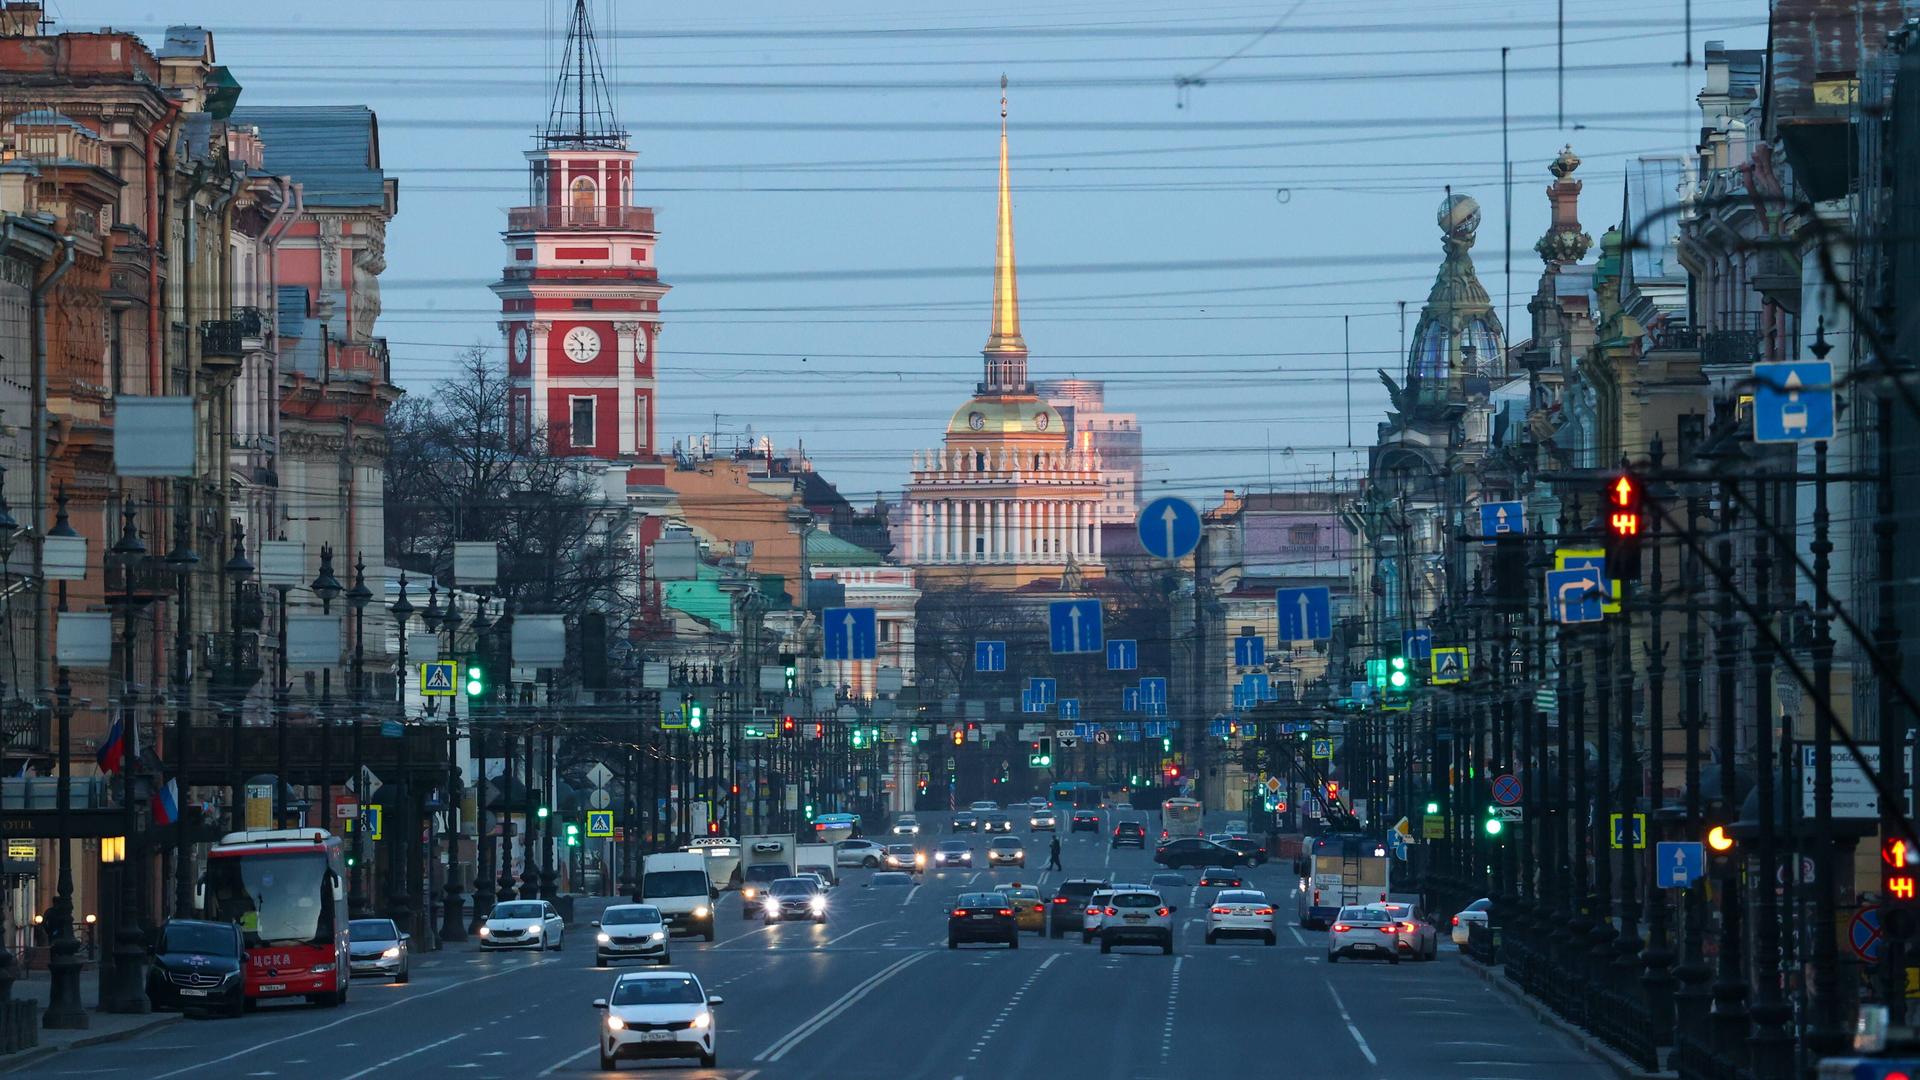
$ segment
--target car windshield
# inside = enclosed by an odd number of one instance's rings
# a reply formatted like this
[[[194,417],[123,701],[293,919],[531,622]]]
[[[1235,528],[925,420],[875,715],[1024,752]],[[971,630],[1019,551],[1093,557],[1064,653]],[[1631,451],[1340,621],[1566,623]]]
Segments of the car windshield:
[[[1145,831],[1142,823],[1135,821],[1121,822],[1117,827],[1118,831],[1135,832]]]
[[[504,920],[538,919],[543,917],[544,906],[539,902],[510,902],[497,904],[491,914],[490,918]]]
[[[950,852],[961,852],[969,850],[969,845],[964,842],[958,841],[946,841],[941,843],[940,850]]]
[[[957,822],[970,822],[976,820],[976,816],[969,812],[961,812],[955,814],[953,820]]]
[[[360,942],[395,941],[398,935],[394,922],[390,919],[362,919],[350,921],[349,934],[352,941]]]
[[[910,875],[900,872],[881,872],[873,875],[871,882],[872,886],[904,886],[913,883]]]
[[[1024,901],[1033,901],[1038,899],[1038,892],[1035,888],[1025,887],[1007,889],[1005,895],[1012,899]]]
[[[1338,917],[1340,921],[1351,923],[1379,923],[1392,921],[1385,913],[1378,910],[1361,907],[1351,907],[1342,909]]]
[[[331,941],[335,930],[335,893],[326,855],[315,852],[251,854],[213,858],[208,863],[207,888],[217,920],[238,923],[250,945],[291,943],[324,944]]]
[[[610,1003],[614,1006],[629,1006],[687,1004],[702,1004],[705,999],[699,983],[691,976],[646,976],[622,978],[616,985]]]
[[[230,926],[203,924],[177,923],[165,927],[160,951],[166,953],[189,953],[232,957],[237,955],[237,939]]]
[[[1003,895],[996,893],[977,893],[960,896],[956,906],[966,908],[974,908],[978,907],[997,908],[1004,906],[1008,901]]]
[[[706,873],[702,870],[677,870],[673,871],[657,871],[644,873],[642,881],[642,897],[675,897],[700,895],[708,892],[709,885]]]
[[[1266,896],[1261,892],[1249,890],[1228,890],[1220,893],[1216,899],[1217,904],[1261,904],[1266,902]]]
[[[1233,872],[1225,868],[1217,866],[1210,866],[1205,869],[1202,876],[1231,878],[1239,876]]]
[[[788,897],[809,895],[817,890],[817,883],[809,879],[793,878],[784,878],[773,883],[770,890],[774,896],[783,898]]]
[[[889,854],[897,856],[910,858],[916,854],[915,849],[910,845],[892,845],[887,850]]]
[[[601,920],[604,925],[651,924],[661,922],[660,910],[656,907],[643,905],[625,905],[607,908]]]
[[[1083,881],[1070,881],[1062,884],[1056,895],[1072,898],[1086,898],[1091,896],[1102,887],[1100,883]]]
[[[1022,847],[1022,843],[1018,838],[1012,837],[1006,837],[993,840],[990,846],[996,849],[1006,850],[1011,849],[1018,849]]]
[[[917,825],[917,819],[910,816],[903,816],[897,820],[897,824],[905,826]]]
[[[1110,906],[1118,908],[1158,908],[1162,901],[1158,895],[1145,892],[1126,892],[1115,894],[1109,902]]]
[[[1467,906],[1464,910],[1471,912],[1484,912],[1490,910],[1491,904],[1489,899],[1484,898],[1475,901]]]

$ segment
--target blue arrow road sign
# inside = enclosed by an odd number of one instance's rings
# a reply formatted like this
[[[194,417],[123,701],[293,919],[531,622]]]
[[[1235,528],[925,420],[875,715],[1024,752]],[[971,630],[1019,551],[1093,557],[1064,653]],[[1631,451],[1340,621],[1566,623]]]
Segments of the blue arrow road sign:
[[[1006,668],[1006,641],[976,641],[975,668],[976,672],[1004,672]]]
[[[877,609],[870,607],[824,608],[822,619],[825,635],[825,659],[842,661],[875,659],[877,642]]]
[[[1052,705],[1056,702],[1057,688],[1057,681],[1052,678],[1042,678],[1036,677],[1030,679],[1030,685],[1035,701],[1042,705]]]
[[[1264,638],[1256,635],[1244,635],[1234,638],[1235,665],[1239,667],[1255,667],[1263,665],[1265,661],[1265,651]]]
[[[1168,680],[1164,677],[1148,677],[1140,679],[1139,688],[1142,703],[1146,705],[1164,705],[1167,700]]]
[[[1140,712],[1141,704],[1141,690],[1137,687],[1123,687],[1122,692],[1122,712]]]
[[[1754,365],[1753,433],[1755,442],[1791,442],[1829,440],[1835,433],[1835,412],[1832,364],[1827,362],[1794,362],[1790,363],[1758,363]]]
[[[1414,663],[1423,665],[1430,661],[1433,642],[1433,634],[1430,628],[1416,628],[1402,631],[1403,650],[1401,654]]]
[[[1268,674],[1263,673],[1249,673],[1243,676],[1242,684],[1248,691],[1250,706],[1262,700],[1269,700],[1270,688],[1270,680]]]
[[[1232,707],[1237,710],[1251,709],[1257,702],[1257,698],[1251,692],[1251,688],[1243,683],[1232,686]]]
[[[1230,730],[1230,721],[1224,718],[1215,718],[1209,722],[1209,735],[1216,737],[1228,737]]]
[[[1138,659],[1138,645],[1135,639],[1113,639],[1106,642],[1107,662],[1107,669],[1114,671],[1131,671],[1137,669]]]
[[[1149,721],[1144,724],[1147,737],[1154,738],[1164,738],[1170,734],[1170,723],[1165,721]]]
[[[1152,501],[1142,508],[1137,519],[1137,532],[1142,545],[1147,553],[1161,559],[1182,559],[1197,547],[1201,533],[1201,518],[1195,507],[1186,500],[1172,497],[1163,497]]]
[[[1705,867],[1704,846],[1701,842],[1678,842],[1664,841],[1656,844],[1655,860],[1657,877],[1661,887],[1674,888],[1684,888],[1703,875]]]
[[[1483,503],[1480,508],[1482,544],[1492,546],[1501,535],[1524,535],[1524,505],[1518,501]]]
[[[1051,652],[1057,654],[1103,652],[1102,619],[1102,606],[1099,600],[1067,600],[1050,602],[1049,607]]]
[[[1284,735],[1308,732],[1311,728],[1310,722],[1298,721],[1294,722],[1282,722],[1279,727],[1280,733]]]
[[[1057,704],[1058,715],[1062,719],[1077,719],[1081,714],[1079,699],[1061,699]]]
[[[1041,711],[1031,688],[1023,688],[1021,692],[1021,711],[1026,714]]]
[[[1276,591],[1280,639],[1290,641],[1327,639],[1331,637],[1331,607],[1330,590],[1326,587],[1280,589]]]
[[[1604,620],[1604,578],[1597,569],[1588,568],[1550,571],[1545,572],[1546,593],[1550,612],[1557,623],[1568,624],[1599,622]]]

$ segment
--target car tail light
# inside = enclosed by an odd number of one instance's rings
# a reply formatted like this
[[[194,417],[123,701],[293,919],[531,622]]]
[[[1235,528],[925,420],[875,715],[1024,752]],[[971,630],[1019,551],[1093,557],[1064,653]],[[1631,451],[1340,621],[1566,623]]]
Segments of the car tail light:
[[[1344,933],[1349,931],[1352,929],[1349,925],[1341,923],[1337,923],[1332,927],[1332,931],[1336,933]]]
[[[965,909],[957,908],[952,911],[952,916],[956,918],[964,918],[967,914]]]
[[[1102,912],[1100,908],[1092,907],[1088,907],[1085,912],[1086,915],[1098,915]]]
[[[1267,907],[1256,909],[1255,914],[1263,916],[1271,916],[1275,914],[1274,908]]]
[[[1104,913],[1108,916],[1114,916],[1118,914],[1117,908],[1111,906],[1106,908]]]
[[[1212,915],[1228,915],[1232,913],[1230,908],[1216,906],[1210,909]]]
[[[1379,928],[1382,933],[1389,935],[1396,935],[1401,932],[1398,924],[1392,924],[1387,926]]]
[[[1162,907],[1157,910],[1156,914],[1160,917],[1164,918],[1169,916],[1171,913],[1171,909],[1167,907]]]
[[[1461,923],[1458,915],[1452,917],[1451,922],[1451,926],[1457,926]]]
[[[1013,916],[1014,913],[1012,909],[1008,908],[1004,908],[1002,909],[998,909],[998,914],[1002,916],[1009,917]]]
[[[1414,923],[1409,921],[1400,924],[1403,931],[1407,933],[1413,933],[1418,929]]]
[[[1065,896],[1056,896],[1052,902],[1058,905],[1063,905],[1067,903],[1069,898]]]
[[[1045,909],[1044,910],[1044,905],[1039,904],[1035,904],[1034,909],[1036,913],[1043,913]]]

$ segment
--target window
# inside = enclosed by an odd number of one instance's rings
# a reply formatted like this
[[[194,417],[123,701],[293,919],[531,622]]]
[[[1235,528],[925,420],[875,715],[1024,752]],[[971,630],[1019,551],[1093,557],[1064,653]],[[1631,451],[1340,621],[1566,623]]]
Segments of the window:
[[[636,397],[634,425],[633,429],[635,434],[634,447],[638,450],[644,451],[650,446],[649,415],[648,416],[649,400],[647,395],[641,394]]]
[[[570,185],[570,206],[573,216],[577,219],[591,219],[595,209],[596,197],[596,186],[592,180],[584,176],[575,178]]]
[[[523,392],[518,392],[513,395],[511,420],[513,436],[524,438],[531,430],[530,396]]]
[[[986,455],[982,452],[976,450],[975,459],[975,472],[986,472]]]
[[[575,299],[571,301],[573,310],[593,310],[593,301],[590,299]]]
[[[574,447],[593,447],[595,443],[595,417],[596,399],[592,397],[576,397],[571,399],[570,444]]]
[[[1288,541],[1290,546],[1297,547],[1309,547],[1317,544],[1319,528],[1317,525],[1295,525],[1288,528]]]

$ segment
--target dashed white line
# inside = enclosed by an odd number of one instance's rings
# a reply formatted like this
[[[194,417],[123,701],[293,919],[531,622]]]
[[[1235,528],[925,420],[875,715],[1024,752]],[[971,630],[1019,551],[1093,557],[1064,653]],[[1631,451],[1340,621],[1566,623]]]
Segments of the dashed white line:
[[[883,982],[913,964],[930,956],[931,952],[916,952],[890,965],[856,986],[769,1046],[752,1060],[756,1062],[777,1062],[801,1042],[850,1008]]]
[[[1368,1044],[1353,1022],[1352,1018],[1334,987],[1328,981],[1327,986],[1343,1020],[1362,1054],[1370,1065],[1377,1065],[1378,1061]]]
[[[354,1080],[419,1054],[465,1037],[464,1032],[415,1048],[415,1049],[369,1066],[357,1072],[348,1075],[342,1080]]]
[[[1161,1056],[1163,1067],[1170,1061],[1174,1031],[1176,1010],[1180,987],[1181,970],[1184,960],[1184,955],[1176,957],[1170,973],[1170,985],[1166,1001],[1166,1014],[1163,1022]]]
[[[910,904],[923,886],[922,884],[915,884],[902,902],[902,905]]]
[[[1288,926],[1289,931],[1299,944],[1304,947],[1306,943],[1298,928],[1293,926]]]
[[[596,1044],[579,1051],[544,1069],[536,1076],[543,1077],[548,1076],[562,1068],[587,1055],[596,1052],[599,1048],[596,1041]]]

